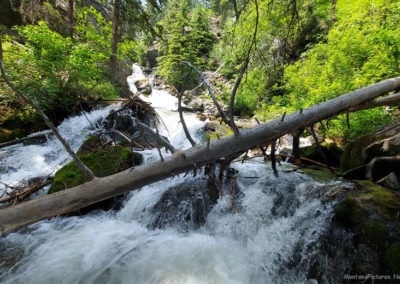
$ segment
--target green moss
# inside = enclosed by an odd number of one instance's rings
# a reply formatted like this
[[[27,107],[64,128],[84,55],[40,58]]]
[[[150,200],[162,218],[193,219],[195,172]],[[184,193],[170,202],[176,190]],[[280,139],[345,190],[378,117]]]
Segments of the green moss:
[[[387,189],[376,184],[370,181],[358,181],[356,188],[359,192],[359,200],[361,201],[369,207],[370,211],[378,211],[385,219],[390,220],[396,220],[398,213],[400,209],[400,193]]]
[[[367,220],[364,225],[365,235],[367,242],[380,248],[384,247],[387,240],[388,233],[388,229],[385,224],[378,220]]]
[[[389,246],[390,247],[386,250],[385,257],[385,261],[387,266],[391,269],[392,273],[400,273],[400,241],[398,241]]]
[[[354,234],[355,247],[361,244],[367,245],[377,252],[379,256],[380,267],[380,271],[389,271],[392,273],[399,273],[400,253],[400,221],[398,217],[400,209],[400,193],[384,188],[369,181],[357,181],[354,188],[348,192],[344,198],[338,203],[335,209],[335,219],[345,227],[350,229]]]
[[[363,209],[354,196],[349,195],[344,198],[335,209],[335,215],[337,220],[344,225],[348,227],[357,227],[363,219],[362,220],[363,214],[364,214]]]
[[[300,170],[308,175],[312,176],[315,180],[320,181],[326,181],[331,180],[336,178],[336,176],[328,169],[319,167],[315,169],[311,168],[303,167]]]
[[[80,155],[81,160],[90,168],[97,177],[102,177],[114,174],[132,166],[132,155],[129,149],[121,146],[116,146],[114,147],[109,147],[108,149]],[[59,170],[55,175],[54,180],[49,190],[49,194],[55,192],[82,184],[85,180],[83,175],[74,162],[71,162]]]
[[[221,139],[219,138],[227,137],[233,134],[233,132],[231,128],[227,125],[223,124],[220,124],[216,122],[214,123],[215,131],[210,130],[206,132],[204,136],[205,140],[212,140],[210,141]]]

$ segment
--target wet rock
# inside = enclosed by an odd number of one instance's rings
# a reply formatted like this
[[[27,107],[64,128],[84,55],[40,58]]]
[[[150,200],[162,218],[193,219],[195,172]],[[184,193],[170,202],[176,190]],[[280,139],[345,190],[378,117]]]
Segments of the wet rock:
[[[134,118],[136,117],[136,113],[132,111],[129,109],[119,111],[115,112],[111,112],[109,116],[104,120],[103,125],[106,130],[117,130],[122,132],[127,133],[132,136],[133,135],[137,132],[139,131],[139,127],[137,123]],[[122,138],[120,137],[116,139],[120,140]]]
[[[400,193],[379,186],[369,181],[359,181],[355,184],[355,188],[346,193],[335,207],[333,224],[348,232],[352,236],[351,249],[346,256],[350,263],[351,270],[350,274],[366,275],[367,274],[386,274],[399,273],[400,254],[396,255],[392,250],[396,251],[396,245],[400,240],[400,223],[399,219],[400,197]]]
[[[153,207],[154,219],[150,227],[155,228],[176,227],[183,231],[187,231],[190,229],[196,229],[200,227],[205,223],[207,216],[213,205],[217,202],[218,196],[218,190],[206,180],[196,180],[198,181],[184,182],[182,184],[169,188],[163,195],[158,203]]]
[[[147,95],[151,94],[152,90],[152,89],[148,80],[149,79],[145,79],[147,78],[139,80],[134,83],[136,87],[139,92],[145,95]]]

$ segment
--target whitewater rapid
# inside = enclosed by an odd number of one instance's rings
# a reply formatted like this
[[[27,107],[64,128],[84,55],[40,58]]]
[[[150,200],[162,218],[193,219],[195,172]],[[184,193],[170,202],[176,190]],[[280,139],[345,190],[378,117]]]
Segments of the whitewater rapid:
[[[59,217],[35,223],[26,229],[2,236],[0,243],[0,283],[225,283],[304,283],[312,259],[316,256],[318,238],[327,230],[332,214],[332,203],[326,201],[325,195],[340,185],[338,181],[322,182],[316,181],[290,165],[283,163],[278,167],[279,177],[274,176],[270,166],[261,159],[254,159],[243,163],[235,161],[232,165],[238,172],[237,189],[240,193],[237,198],[237,211],[231,209],[229,195],[220,198],[206,218],[205,224],[199,228],[183,231],[171,225],[163,229],[152,229],[150,225],[153,220],[153,208],[168,189],[180,184],[204,180],[203,174],[195,177],[181,175],[152,184],[130,193],[121,211],[96,211],[82,217]],[[51,140],[40,146],[27,146],[19,145],[7,148],[0,158],[0,165],[8,170],[0,175],[2,181],[12,184],[24,178],[46,175],[54,171],[68,160],[57,141]],[[190,146],[181,127],[176,109],[176,98],[164,91],[154,90],[151,96],[143,98],[154,104],[167,129],[160,125],[160,131],[178,148],[186,148]],[[84,115],[65,120],[59,129],[76,150],[87,136],[98,129],[92,129]],[[193,138],[202,139],[204,122],[199,121],[194,114],[184,114]],[[88,116],[91,121],[102,120],[115,105],[104,109],[92,112]],[[146,162],[159,159],[157,151],[147,150],[143,152]],[[130,84],[142,76],[141,70],[134,67],[134,74],[127,80]]]

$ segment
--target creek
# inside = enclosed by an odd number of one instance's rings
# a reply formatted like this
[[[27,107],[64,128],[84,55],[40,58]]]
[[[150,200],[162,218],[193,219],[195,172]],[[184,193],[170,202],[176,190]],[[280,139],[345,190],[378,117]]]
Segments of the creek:
[[[339,181],[317,181],[292,165],[284,163],[278,166],[279,177],[274,176],[271,166],[260,157],[244,162],[233,162],[232,167],[237,170],[236,201],[237,210],[231,210],[231,197],[227,194],[219,198],[216,204],[202,211],[202,222],[196,223],[194,217],[196,206],[206,206],[204,202],[195,202],[186,199],[201,198],[196,194],[188,195],[181,200],[169,200],[169,204],[160,205],[160,201],[168,190],[184,185],[207,186],[206,176],[181,175],[152,184],[129,194],[122,208],[118,211],[95,211],[81,217],[59,217],[35,223],[22,230],[3,235],[0,241],[0,283],[234,283],[315,283],[311,270],[318,264],[321,279],[331,282],[340,269],[322,261],[321,241],[329,232],[334,201],[327,199],[328,194],[344,184]],[[0,150],[0,194],[8,189],[4,184],[15,185],[21,180],[49,175],[70,160],[57,140],[49,136],[48,142],[38,145],[14,145]],[[184,149],[190,147],[180,123],[177,108],[177,99],[165,91],[153,89],[152,95],[142,98],[152,103],[165,124],[159,124],[160,132],[177,148]],[[118,109],[119,105],[114,105],[85,114],[67,119],[57,128],[76,151],[90,133],[101,130],[99,122],[112,110]],[[203,123],[192,113],[185,113],[185,120],[191,133],[198,141],[204,139]],[[133,89],[134,82],[144,77],[139,67],[134,65],[134,73],[127,79]],[[157,150],[144,150],[144,163],[159,159]],[[172,203],[169,214],[162,214]],[[170,154],[163,150],[163,155]]]

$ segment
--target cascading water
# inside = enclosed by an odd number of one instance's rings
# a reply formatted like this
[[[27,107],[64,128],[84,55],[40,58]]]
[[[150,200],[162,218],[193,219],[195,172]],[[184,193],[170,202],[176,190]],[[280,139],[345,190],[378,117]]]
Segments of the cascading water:
[[[302,283],[310,277],[307,273],[318,252],[318,240],[327,229],[331,216],[332,203],[324,201],[325,194],[338,186],[338,182],[318,182],[287,164],[281,164],[279,177],[275,177],[269,165],[257,158],[244,163],[236,162],[231,165],[238,171],[237,186],[237,213],[230,208],[230,195],[222,196],[206,217],[205,224],[196,228],[188,226],[186,231],[174,222],[160,229],[154,228],[154,208],[166,191],[183,183],[204,182],[205,177],[199,174],[195,177],[182,175],[152,184],[130,194],[124,206],[119,212],[109,211],[97,211],[83,217],[61,217],[39,222],[22,231],[4,235],[0,243],[0,277],[2,283],[226,283]],[[68,159],[56,141],[51,140],[41,146],[27,146],[19,145],[3,149],[0,166],[3,170],[0,181],[12,184],[21,179],[49,174]],[[163,135],[168,136],[172,144],[182,149],[191,146],[186,140],[176,110],[176,99],[164,91],[154,90],[152,95],[145,99],[153,103],[168,129],[160,127]],[[65,121],[60,127],[62,133],[76,150],[91,130],[90,125],[83,115]],[[203,122],[198,121],[194,114],[184,114],[193,137],[201,139]],[[105,109],[90,113],[89,120],[94,121],[105,116],[113,106]],[[145,161],[159,159],[157,151],[145,150]],[[127,80],[131,83],[143,76],[140,69],[134,66],[134,74]]]

